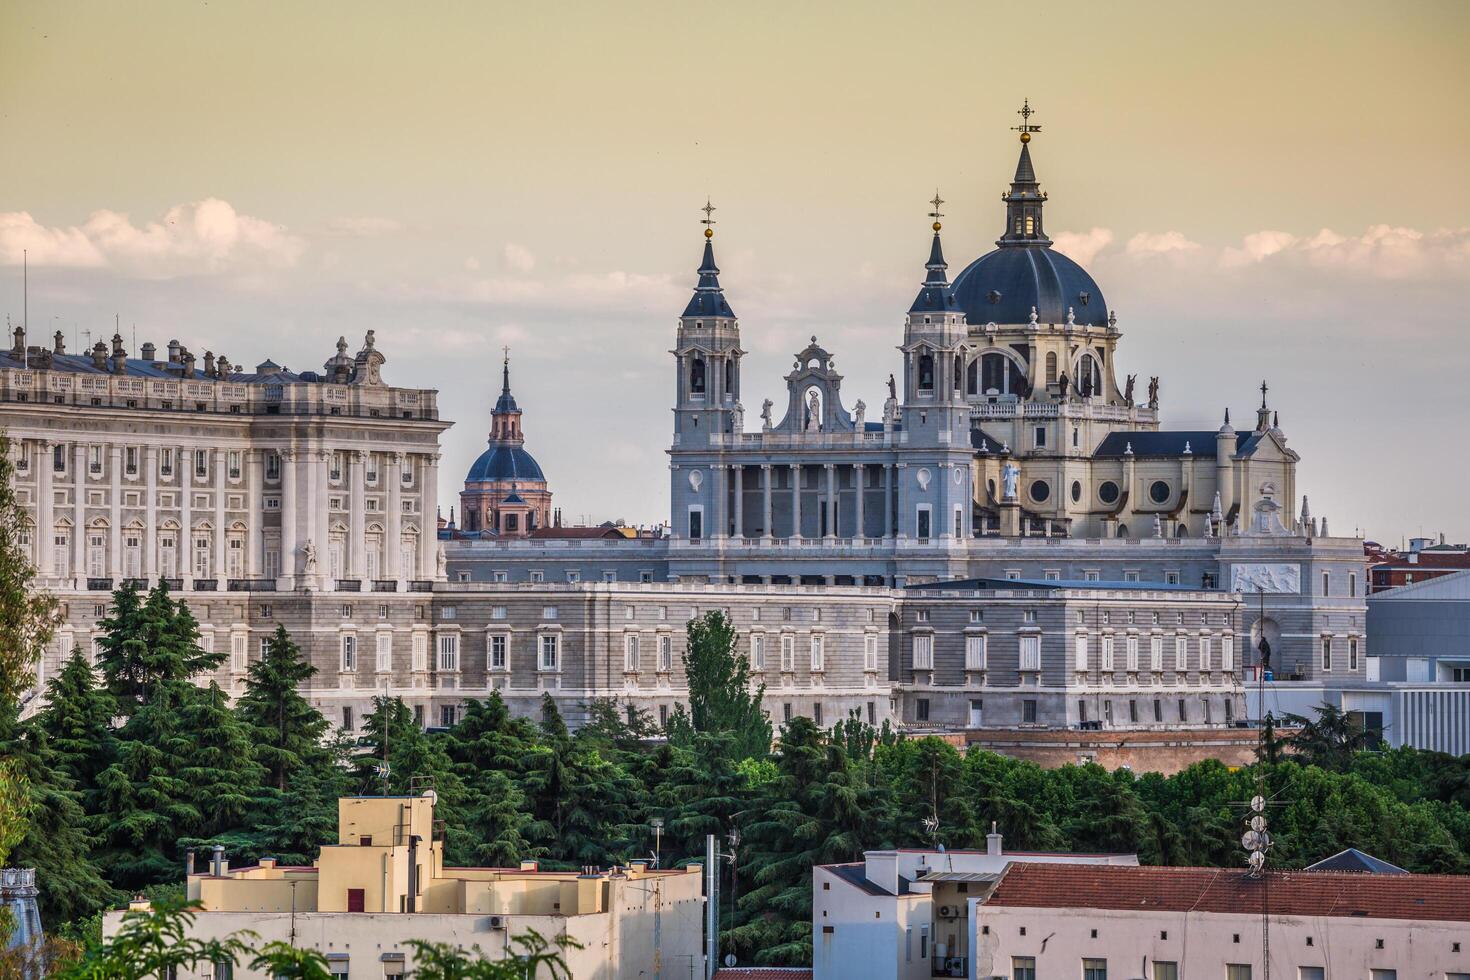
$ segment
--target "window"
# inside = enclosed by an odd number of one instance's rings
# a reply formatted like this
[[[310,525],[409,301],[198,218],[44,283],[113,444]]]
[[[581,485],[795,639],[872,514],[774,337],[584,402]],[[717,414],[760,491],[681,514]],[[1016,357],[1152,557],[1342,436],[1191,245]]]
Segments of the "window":
[[[440,616],[441,620],[453,620],[457,618],[457,608],[454,606],[442,606],[440,612]],[[348,607],[344,606],[345,611]]]
[[[794,637],[788,634],[781,637],[781,671],[789,673],[794,671]]]
[[[1023,699],[1022,704],[1022,722],[1028,724],[1034,724],[1037,720],[1037,701],[1034,699]]]
[[[636,633],[625,634],[625,672],[636,673],[640,668],[640,638]]]
[[[504,634],[492,634],[488,637],[487,654],[487,669],[494,671],[505,671],[508,666],[508,636]]]
[[[766,636],[762,633],[753,633],[750,640],[751,660],[751,669],[756,672],[765,670]]]
[[[548,621],[556,620],[558,617],[558,607],[554,606],[544,606],[542,610],[542,619]]]
[[[1357,593],[1357,576],[1355,572],[1349,573],[1348,580],[1348,597],[1356,597]]]
[[[673,640],[671,635],[664,634],[659,636],[658,653],[658,671],[667,673],[672,671],[673,656],[672,654]]]
[[[347,912],[363,912],[365,908],[365,889],[349,888],[347,891]],[[345,964],[341,964],[343,971],[345,974]],[[336,969],[339,967],[335,966],[332,968]]]
[[[438,639],[438,671],[458,671],[458,635],[453,633],[441,634]]]
[[[1088,671],[1088,638],[1084,635],[1080,635],[1075,638],[1075,658],[1074,669],[1078,671]]]
[[[1318,966],[1302,966],[1298,968],[1298,980],[1325,980],[1325,971],[1324,967]],[[1454,980],[1459,977],[1468,975],[1452,974],[1447,974],[1447,980]]]
[[[1107,980],[1107,961],[1103,959],[1093,959],[1089,958],[1082,961],[1082,974],[1083,980]]]
[[[821,702],[815,702],[813,705],[813,722],[820,728],[823,724],[823,711]]]
[[[376,635],[376,671],[381,672],[390,672],[392,668],[392,633],[381,632]]]
[[[878,635],[871,633],[864,635],[864,672],[876,672],[878,655]]]
[[[1178,980],[1178,966],[1177,962],[1168,962],[1155,960],[1153,964],[1153,980]]]
[[[691,508],[688,515],[688,525],[689,529],[688,536],[690,540],[702,540],[702,510],[698,508]]]
[[[341,639],[341,671],[356,671],[356,637],[352,635],[343,635]]]
[[[1024,635],[1019,638],[1019,669],[1023,671],[1039,671],[1041,667],[1041,657],[1040,652],[1041,636],[1033,635]]]
[[[1332,638],[1329,636],[1322,636],[1321,641],[1322,671],[1332,671]]]
[[[1162,723],[1163,717],[1162,700],[1157,698],[1153,700],[1153,720],[1157,723]]]
[[[912,643],[913,670],[933,670],[933,635],[928,633],[914,635]]]
[[[244,634],[231,634],[231,666],[234,671],[243,671],[247,669],[248,655],[247,645],[248,639]]]
[[[411,669],[415,671],[423,671],[427,669],[427,649],[428,637],[422,633],[416,633],[412,635],[411,654]]]
[[[1023,622],[1029,624],[1035,624],[1037,621],[1037,614],[1035,610],[1024,610],[1022,614]]]
[[[354,731],[354,715],[352,706],[343,706],[342,711],[342,729],[349,732]]]
[[[1252,972],[1251,964],[1227,964],[1226,971],[1226,980],[1251,980]]]
[[[1012,980],[1036,980],[1035,957],[1012,957]]]
[[[543,634],[540,638],[539,646],[540,654],[539,670],[548,671],[555,671],[559,669],[559,635],[554,634]]]
[[[810,668],[811,672],[816,673],[824,672],[825,666],[825,638],[823,634],[813,634],[810,639],[810,655],[811,659]]]
[[[1358,668],[1358,640],[1355,636],[1348,639],[1348,669],[1355,672]]]
[[[1129,719],[1130,723],[1137,723],[1139,719],[1137,707],[1137,701],[1131,698],[1128,702]]]
[[[930,701],[926,698],[918,698],[915,703],[915,717],[916,721],[927,722],[930,716]]]
[[[1370,980],[1397,980],[1397,971],[1394,969],[1372,969],[1370,972]],[[1382,940],[1378,940],[1377,947],[1382,949]],[[1248,975],[1240,980],[1248,980]],[[1235,980],[1234,976],[1229,980]]]
[[[1125,644],[1126,668],[1129,672],[1135,672],[1139,669],[1138,652],[1138,637],[1131,635],[1126,638]]]
[[[1213,669],[1213,645],[1211,636],[1201,636],[1199,639],[1199,666],[1201,671],[1208,671]]]
[[[1114,637],[1110,635],[1103,635],[1101,639],[1100,669],[1104,672],[1111,672],[1115,670]]]
[[[986,645],[987,637],[983,634],[973,634],[965,636],[965,665],[967,670],[984,670],[986,666]]]
[[[1187,670],[1187,639],[1183,636],[1176,636],[1175,641],[1175,670],[1181,672]]]
[[[1150,639],[1150,665],[1149,669],[1154,672],[1161,672],[1163,669],[1163,636],[1152,636]]]
[[[457,724],[458,716],[458,705],[442,705],[440,709],[440,723],[442,727],[451,728]]]
[[[928,505],[922,505],[918,508],[917,515],[917,524],[916,537],[921,540],[928,540],[931,536],[931,512]]]
[[[1044,448],[1046,445],[1046,426],[1034,426],[1034,444],[1036,448]]]

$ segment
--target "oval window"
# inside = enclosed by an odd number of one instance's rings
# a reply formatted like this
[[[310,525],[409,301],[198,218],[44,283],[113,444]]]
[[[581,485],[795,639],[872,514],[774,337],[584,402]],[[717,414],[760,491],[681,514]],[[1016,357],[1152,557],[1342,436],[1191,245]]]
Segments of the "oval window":
[[[1099,486],[1098,493],[1099,499],[1106,504],[1113,504],[1118,500],[1120,492],[1117,484],[1111,481],[1106,481]]]
[[[1038,503],[1044,502],[1049,498],[1050,492],[1049,484],[1042,480],[1038,480],[1031,483],[1029,492],[1032,500]]]
[[[1071,498],[1074,503],[1080,502],[1082,494],[1082,487],[1079,481],[1074,481],[1071,488]]]
[[[1166,502],[1170,497],[1170,488],[1167,482],[1160,480],[1152,483],[1150,489],[1150,497],[1155,503],[1162,504]]]

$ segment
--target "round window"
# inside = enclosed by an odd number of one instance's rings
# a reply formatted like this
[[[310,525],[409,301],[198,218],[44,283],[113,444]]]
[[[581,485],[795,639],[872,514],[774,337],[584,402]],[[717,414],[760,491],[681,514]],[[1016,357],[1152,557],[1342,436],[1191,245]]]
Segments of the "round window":
[[[1074,481],[1071,488],[1071,498],[1074,503],[1080,502],[1082,494],[1082,487],[1079,481]]]
[[[1032,500],[1038,503],[1044,502],[1049,498],[1050,492],[1049,484],[1041,480],[1036,480],[1030,486],[1029,492]]]
[[[1170,497],[1170,488],[1167,482],[1160,480],[1152,483],[1150,489],[1150,497],[1155,503],[1162,504],[1166,502]]]
[[[1118,500],[1120,493],[1118,485],[1111,481],[1106,481],[1099,486],[1098,491],[1099,499],[1106,504],[1113,504]]]

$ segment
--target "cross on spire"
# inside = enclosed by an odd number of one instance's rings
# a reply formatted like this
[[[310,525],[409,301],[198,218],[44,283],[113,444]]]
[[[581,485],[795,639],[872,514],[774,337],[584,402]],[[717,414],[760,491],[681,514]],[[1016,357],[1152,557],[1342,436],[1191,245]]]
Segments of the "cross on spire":
[[[1267,406],[1267,398],[1268,386],[1264,379],[1260,387],[1262,395],[1262,407],[1264,410]]]
[[[1029,124],[1029,119],[1035,112],[1029,108],[1029,99],[1024,99],[1022,109],[1017,110],[1017,114],[1021,115],[1023,120],[1022,124],[1010,128],[1020,133],[1021,142],[1026,143],[1030,142],[1030,134],[1041,132],[1041,126]]]
[[[700,222],[705,226],[705,233],[706,237],[711,237],[713,233],[711,226],[717,222],[711,216],[716,209],[707,197],[706,205],[701,208],[705,216]]]
[[[936,188],[935,197],[929,202],[934,209],[927,215],[934,219],[934,223],[933,228],[937,233],[940,229],[940,223],[939,219],[943,217],[940,207],[944,202]]]

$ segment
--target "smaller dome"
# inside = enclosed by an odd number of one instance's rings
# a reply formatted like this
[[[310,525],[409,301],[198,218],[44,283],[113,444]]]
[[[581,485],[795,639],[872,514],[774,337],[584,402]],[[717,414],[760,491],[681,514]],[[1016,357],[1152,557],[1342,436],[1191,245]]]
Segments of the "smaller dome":
[[[519,446],[500,445],[488,449],[480,455],[470,468],[464,482],[469,483],[505,481],[536,482],[545,483],[545,478],[539,465],[527,451]]]

